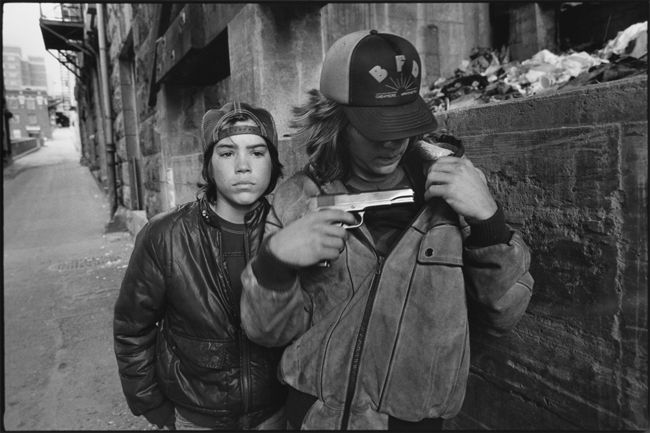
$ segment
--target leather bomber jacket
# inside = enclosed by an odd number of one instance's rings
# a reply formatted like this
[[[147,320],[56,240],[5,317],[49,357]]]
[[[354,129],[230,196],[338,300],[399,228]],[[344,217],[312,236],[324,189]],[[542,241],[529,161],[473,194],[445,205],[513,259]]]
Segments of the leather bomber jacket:
[[[121,382],[130,409],[137,416],[162,407],[176,405],[216,418],[223,428],[246,429],[258,424],[282,407],[286,391],[276,378],[277,365],[283,348],[266,348],[250,341],[240,327],[238,300],[231,299],[230,280],[225,273],[223,256],[220,249],[221,233],[216,214],[212,211],[205,197],[153,217],[138,234],[114,310],[114,341]],[[246,260],[250,258],[259,245],[269,204],[262,198],[262,204],[246,216]]]

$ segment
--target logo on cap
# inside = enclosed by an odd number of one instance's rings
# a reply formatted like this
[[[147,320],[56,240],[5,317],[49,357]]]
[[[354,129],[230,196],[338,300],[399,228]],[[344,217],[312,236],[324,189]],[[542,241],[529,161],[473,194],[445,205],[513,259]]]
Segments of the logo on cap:
[[[406,60],[406,56],[402,55],[395,55],[396,69],[400,76],[395,78],[391,77],[387,82],[383,82],[389,77],[389,72],[379,65],[376,65],[367,72],[379,83],[383,83],[385,91],[376,93],[375,96],[376,99],[391,98],[401,96],[409,95],[417,92],[416,82],[412,78],[418,79],[419,71],[419,67],[416,61],[412,61],[411,73],[412,77],[406,76],[402,73]]]

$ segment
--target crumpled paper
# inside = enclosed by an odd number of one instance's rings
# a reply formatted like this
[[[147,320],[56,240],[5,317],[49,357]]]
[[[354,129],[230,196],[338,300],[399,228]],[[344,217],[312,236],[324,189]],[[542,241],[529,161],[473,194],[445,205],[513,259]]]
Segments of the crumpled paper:
[[[624,30],[619,32],[615,38],[609,41],[603,49],[599,51],[599,55],[604,58],[609,58],[613,54],[620,55],[628,55],[637,59],[647,54],[647,21],[634,24]]]

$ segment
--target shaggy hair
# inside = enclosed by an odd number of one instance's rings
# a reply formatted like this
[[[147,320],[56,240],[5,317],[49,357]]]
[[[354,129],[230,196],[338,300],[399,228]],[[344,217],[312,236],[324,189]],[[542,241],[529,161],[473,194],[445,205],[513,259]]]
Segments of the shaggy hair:
[[[290,126],[298,130],[296,135],[305,143],[309,162],[307,169],[308,173],[320,183],[324,183],[347,177],[350,170],[350,165],[346,146],[342,145],[346,138],[345,130],[349,122],[339,104],[325,97],[317,89],[313,89],[308,92],[308,100],[304,105],[293,108],[294,119],[290,122]]]
[[[349,142],[346,131],[349,122],[339,103],[331,100],[323,95],[317,89],[313,89],[308,92],[308,100],[304,105],[293,108],[294,118],[291,122],[290,126],[298,130],[296,135],[305,143],[309,162],[306,168],[307,173],[320,184],[328,183],[336,179],[346,181],[351,175],[351,160],[348,150]],[[410,137],[408,148],[412,148],[413,144],[423,136]]]
[[[212,143],[206,147],[203,156],[202,173],[203,182],[198,183],[199,190],[197,193],[197,199],[203,194],[209,202],[214,203],[217,198],[217,187],[212,175],[212,166],[211,161],[216,143]],[[275,187],[279,178],[283,176],[282,172],[283,166],[280,161],[277,148],[274,144],[265,139],[270,155],[272,164],[271,177],[269,185],[263,194],[265,196],[271,193]],[[232,126],[236,123],[242,121],[251,119],[243,113],[226,121],[221,128],[226,128]]]

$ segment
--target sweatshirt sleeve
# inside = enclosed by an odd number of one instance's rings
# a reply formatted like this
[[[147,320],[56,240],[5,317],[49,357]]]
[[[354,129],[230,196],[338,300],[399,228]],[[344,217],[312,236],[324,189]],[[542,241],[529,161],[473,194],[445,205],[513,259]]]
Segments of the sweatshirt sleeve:
[[[165,283],[163,263],[159,255],[163,249],[162,240],[154,238],[150,222],[140,232],[136,238],[133,251],[114,308],[113,332],[114,336],[114,348],[117,360],[119,375],[128,406],[134,415],[143,415],[151,422],[160,426],[166,423],[173,415],[173,407],[158,387],[155,375],[155,352],[157,329],[156,323],[162,319],[164,311]]]
[[[468,297],[468,304],[471,324],[479,327],[491,335],[500,336],[512,329],[524,314],[532,295],[534,281],[529,272],[530,260],[530,251],[518,232],[509,229],[510,233],[507,241],[498,243],[488,242],[477,244],[464,245],[464,272]]]
[[[267,216],[264,239],[257,255],[248,263],[241,276],[242,280],[241,315],[242,326],[249,339],[261,345],[268,347],[277,347],[286,345],[306,331],[311,317],[308,307],[310,303],[308,297],[301,288],[298,276],[298,270],[280,261],[268,248],[268,239],[283,227],[273,207]]]

